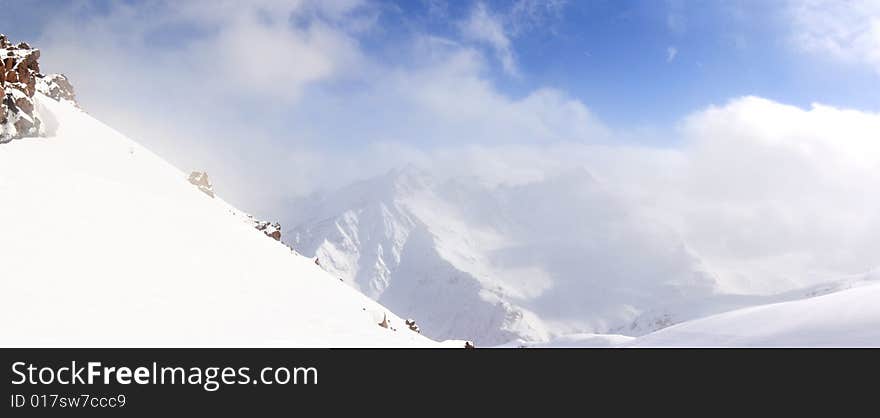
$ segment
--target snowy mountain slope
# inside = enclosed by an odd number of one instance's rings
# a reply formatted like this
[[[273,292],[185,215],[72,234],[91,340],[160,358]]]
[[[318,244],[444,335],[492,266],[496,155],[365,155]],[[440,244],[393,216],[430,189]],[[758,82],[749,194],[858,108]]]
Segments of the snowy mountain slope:
[[[750,307],[678,324],[642,337],[621,346],[642,347],[872,347],[880,347],[880,306],[877,302],[880,298],[880,283],[873,283],[837,292],[800,300]]]
[[[628,336],[616,334],[600,334],[583,333],[579,334],[574,334],[564,335],[545,342],[537,342],[517,340],[498,346],[494,348],[613,348],[620,347],[633,342],[637,338]]]
[[[406,328],[398,316],[321,270],[317,265],[244,222],[241,213],[217,198],[211,198],[187,181],[187,176],[158,157],[68,103],[55,101],[39,93],[34,96],[47,136],[43,138],[23,138],[0,146],[0,346],[432,346],[436,343]],[[389,330],[378,325],[386,315],[391,324]]]
[[[709,316],[723,312],[740,309],[746,307],[801,300],[880,282],[880,268],[866,273],[841,277],[821,283],[776,294],[734,294],[722,292],[717,292],[700,299],[690,300],[686,305],[662,304],[642,314],[627,327],[612,329],[611,332],[633,335],[642,335],[675,324],[690,320]]]
[[[880,284],[880,268],[870,272],[780,294],[767,296],[749,295],[715,295],[693,306],[680,307],[678,311],[690,311],[687,315],[695,319],[638,337],[616,334],[594,334],[586,333],[562,335],[543,342],[517,340],[501,345],[496,348],[568,348],[585,347],[598,348],[629,347],[711,347],[720,346],[741,347],[745,346],[772,347],[858,346],[879,347],[880,343],[875,329],[880,321],[880,311],[870,307],[871,300],[877,296],[875,290]],[[837,296],[842,292],[847,296]]]
[[[316,255],[324,268],[399,313],[418,319],[425,334],[437,339],[456,338],[474,339],[479,345],[495,345],[518,339],[540,341],[571,333],[605,333],[619,328],[644,333],[657,329],[648,326],[630,329],[633,320],[663,326],[663,311],[648,319],[656,306],[680,305],[715,294],[715,280],[672,231],[629,210],[622,202],[584,171],[525,184],[488,186],[467,178],[438,182],[417,169],[409,168],[347,187],[331,196],[309,198],[284,224],[297,226],[286,233],[295,249],[309,255]],[[566,196],[564,204],[558,205],[559,196]]]
[[[410,167],[357,183],[329,195],[311,197],[293,209],[284,224],[296,226],[285,233],[291,245],[306,255],[317,256],[323,268],[396,312],[417,319],[426,335],[436,339],[465,338],[493,347],[511,341],[543,342],[580,334],[620,334],[637,337],[685,321],[746,307],[801,299],[843,290],[873,280],[871,275],[838,278],[825,283],[776,294],[728,294],[711,269],[672,229],[632,208],[630,204],[582,170],[518,184],[486,184],[474,178],[461,177],[440,181],[423,171]]]

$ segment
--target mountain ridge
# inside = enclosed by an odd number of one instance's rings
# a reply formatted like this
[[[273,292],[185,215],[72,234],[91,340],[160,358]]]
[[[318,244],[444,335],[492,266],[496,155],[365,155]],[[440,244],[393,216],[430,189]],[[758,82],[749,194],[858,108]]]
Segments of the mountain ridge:
[[[396,170],[342,189],[339,193],[309,198],[297,212],[305,214],[288,218],[290,245],[305,254],[317,256],[323,268],[377,300],[419,320],[426,335],[441,339],[454,337],[472,339],[483,345],[498,345],[514,339],[546,340],[553,335],[577,332],[604,332],[630,325],[644,307],[633,308],[622,300],[633,297],[632,288],[614,297],[614,290],[597,282],[592,301],[602,305],[602,298],[618,299],[592,311],[586,306],[591,300],[583,287],[581,269],[578,259],[592,253],[598,259],[606,258],[601,246],[610,244],[585,237],[589,233],[642,235],[633,225],[644,220],[630,213],[586,170],[529,184],[487,186],[476,179],[458,177],[439,182],[421,169]],[[669,297],[688,297],[672,289],[679,287],[700,293],[712,293],[714,279],[699,269],[682,245],[674,272],[684,283],[650,284]],[[572,211],[561,214],[541,208],[542,196],[548,192],[571,194]],[[580,209],[596,213],[575,233],[567,233],[566,220],[578,219]],[[653,252],[669,250],[654,242],[636,251],[658,268],[662,268]],[[635,269],[616,274],[623,280],[653,282]],[[595,314],[602,308],[616,318],[612,324]],[[630,268],[625,260],[617,260],[618,271]],[[696,287],[685,283],[690,279],[705,283]],[[442,321],[435,312],[446,312]],[[399,183],[417,187],[398,188]],[[573,292],[559,289],[572,286]]]
[[[746,307],[803,299],[850,288],[866,280],[860,275],[836,278],[814,285],[773,294],[727,293],[706,263],[670,228],[638,212],[585,169],[519,184],[485,183],[468,175],[438,180],[426,170],[409,167],[355,183],[333,193],[311,196],[287,219],[289,244],[306,255],[317,257],[323,268],[397,312],[418,319],[425,334],[436,339],[463,338],[475,340],[478,345],[498,346],[513,341],[549,341],[569,335],[621,334],[637,338],[678,323]],[[565,201],[564,209],[544,207],[543,201]],[[418,187],[397,188],[399,183]]]

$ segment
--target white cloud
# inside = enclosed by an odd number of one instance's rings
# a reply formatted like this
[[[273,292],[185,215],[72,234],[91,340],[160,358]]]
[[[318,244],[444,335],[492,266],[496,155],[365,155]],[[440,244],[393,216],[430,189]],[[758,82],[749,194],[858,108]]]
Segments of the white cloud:
[[[875,190],[880,181],[880,114],[815,105],[806,110],[755,97],[744,97],[722,106],[699,110],[682,121],[680,133],[683,144],[680,148],[662,149],[641,146],[601,145],[561,140],[543,144],[528,143],[464,144],[423,151],[399,144],[388,144],[365,161],[375,161],[382,152],[397,162],[413,161],[445,176],[471,176],[482,184],[528,184],[584,168],[629,203],[628,210],[673,228],[718,279],[723,291],[754,293],[778,292],[861,273],[880,266],[880,197]],[[543,204],[552,206],[555,198],[565,202],[565,196],[543,195]]]
[[[486,185],[530,184],[584,168],[629,203],[627,210],[673,228],[719,280],[722,290],[731,292],[764,293],[778,292],[865,272],[880,265],[880,196],[874,191],[880,182],[880,114],[817,105],[804,109],[754,97],[746,97],[696,112],[683,119],[678,133],[681,147],[661,149],[645,146],[624,146],[617,142],[595,143],[594,138],[619,138],[624,134],[600,129],[601,123],[565,124],[584,105],[568,100],[558,92],[537,92],[531,98],[518,101],[473,97],[462,103],[462,114],[422,109],[400,116],[428,132],[435,129],[450,137],[450,143],[426,148],[410,141],[374,141],[370,147],[348,155],[324,155],[316,166],[350,171],[342,177],[358,178],[413,162],[441,177],[467,177]],[[323,170],[302,173],[324,189],[330,188]],[[488,115],[476,110],[495,106],[499,114],[484,127],[470,119],[479,120]],[[436,114],[439,120],[433,125],[409,117],[422,113]],[[551,114],[520,121],[524,114],[540,110]],[[548,133],[545,124],[564,130],[571,136]],[[478,135],[478,140],[453,141],[456,135]],[[486,136],[498,131],[494,143],[480,136],[485,129]],[[552,206],[555,198],[545,194],[543,204]],[[426,100],[454,104],[450,98]],[[578,131],[592,126],[593,132]],[[547,142],[528,141],[540,137]]]
[[[685,5],[683,0],[666,0],[666,6],[667,10],[666,19],[666,25],[668,30],[672,33],[677,35],[681,35],[685,33],[687,28],[687,22],[685,14]]]
[[[400,62],[382,62],[364,51],[352,25],[361,18],[358,3],[300,2],[259,4],[278,13],[277,21],[239,3],[163,3],[163,8],[116,5],[109,14],[82,22],[59,17],[36,44],[44,49],[44,69],[69,73],[88,111],[147,145],[182,168],[207,168],[221,193],[243,208],[281,218],[284,199],[294,195],[333,188],[412,161],[452,174],[474,174],[491,183],[534,181],[567,168],[585,167],[633,202],[635,208],[674,226],[732,288],[770,290],[872,268],[880,249],[880,201],[875,186],[880,183],[880,115],[817,105],[806,110],[750,97],[695,113],[682,122],[683,147],[666,149],[612,145],[623,134],[609,130],[580,101],[552,88],[540,88],[516,98],[503,94],[486,77],[488,62],[481,50],[453,40],[417,34],[396,47]],[[193,41],[155,38],[176,24],[198,31]],[[482,36],[510,49],[510,38],[494,20]],[[281,24],[288,9],[300,22],[290,27]],[[760,287],[749,281],[766,278]]]
[[[552,24],[562,17],[562,13],[568,2],[567,0],[518,0],[512,6],[507,18],[511,31],[515,35],[521,34],[539,28],[546,30],[549,26],[552,31]]]
[[[513,44],[516,38],[537,29],[552,32],[554,23],[560,19],[568,0],[517,0],[507,9],[503,11],[490,10],[485,2],[479,1],[475,3],[467,18],[459,23],[459,30],[465,40],[490,47],[505,72],[512,76],[519,76],[519,70]]]
[[[639,163],[612,160],[598,166],[612,165],[615,174],[606,177],[637,198],[642,209],[677,226],[690,246],[697,251],[733,290],[775,291],[866,271],[880,264],[880,197],[873,191],[880,180],[880,114],[815,105],[806,110],[754,97],[748,97],[695,113],[684,120],[681,132],[686,144],[675,152],[681,157],[671,158],[647,157],[666,168],[643,169]],[[610,171],[597,168],[599,174]]]
[[[39,45],[48,52],[46,60],[52,63],[65,59],[65,71],[75,72],[88,80],[90,72],[83,67],[91,65],[100,73],[103,60],[115,64],[111,59],[99,60],[89,59],[88,50],[100,50],[109,58],[119,58],[116,63],[131,66],[125,70],[130,74],[139,74],[145,70],[190,84],[187,77],[198,73],[205,84],[222,84],[231,89],[295,99],[306,84],[341,76],[361,59],[355,38],[337,25],[360,5],[360,1],[346,0],[322,2],[308,0],[290,1],[264,0],[245,4],[235,1],[202,1],[182,2],[160,1],[147,6],[116,4],[107,15],[95,15],[84,23],[67,17],[58,17],[50,23]],[[156,47],[154,38],[182,28],[190,30],[197,35],[188,39],[186,30],[180,39],[168,40],[166,47]],[[144,60],[145,69],[138,70],[132,59]],[[304,18],[303,25],[290,25],[292,18]],[[82,57],[78,60],[71,59],[77,54]]]
[[[484,144],[603,140],[608,131],[581,102],[555,89],[541,88],[516,99],[500,93],[486,76],[489,66],[481,50],[453,40],[418,33],[394,46],[398,57],[390,62],[365,53],[358,40],[363,33],[350,29],[355,22],[374,11],[368,3],[340,2],[338,7],[315,1],[281,2],[270,1],[241,5],[237,2],[163,2],[144,5],[115,4],[107,14],[89,14],[85,21],[75,20],[72,14],[57,16],[48,24],[41,40],[34,41],[44,50],[44,69],[65,72],[71,77],[85,107],[97,117],[143,143],[183,169],[208,169],[223,196],[252,210],[271,211],[287,197],[365,177],[400,163],[400,159],[378,158],[374,164],[334,164],[332,172],[307,169],[321,162],[362,156],[385,144],[410,143],[415,151],[404,154],[412,158],[418,149],[466,144]],[[167,36],[182,30],[185,35],[175,38]]]
[[[511,43],[511,41],[506,32],[501,17],[491,13],[485,3],[479,2],[474,7],[469,16],[465,21],[461,23],[460,28],[463,36],[470,40],[486,44],[493,49],[497,58],[501,63],[504,70],[511,75],[518,75],[518,70]]]
[[[673,61],[676,57],[678,53],[678,52],[677,48],[673,46],[668,46],[666,52],[666,62],[669,63]]]
[[[104,121],[150,147],[182,169],[208,168],[233,202],[255,202],[259,207],[279,198],[280,188],[268,185],[271,179],[283,178],[282,160],[266,163],[266,157],[281,148],[304,146],[298,130],[282,140],[274,136],[272,127],[284,119],[283,111],[300,103],[306,88],[317,84],[361,77],[370,67],[363,56],[357,40],[365,16],[371,13],[370,6],[349,0],[329,1],[300,0],[247,2],[228,1],[156,2],[140,4],[115,3],[106,11],[88,10],[95,7],[88,1],[69,5],[82,11],[49,15],[41,39],[30,41],[44,50],[40,65],[47,71],[62,71],[71,77],[84,107]]]
[[[788,14],[792,25],[792,40],[797,48],[811,53],[820,54],[836,60],[867,65],[880,73],[880,2],[873,0],[851,0],[847,1],[831,0],[789,0]]]

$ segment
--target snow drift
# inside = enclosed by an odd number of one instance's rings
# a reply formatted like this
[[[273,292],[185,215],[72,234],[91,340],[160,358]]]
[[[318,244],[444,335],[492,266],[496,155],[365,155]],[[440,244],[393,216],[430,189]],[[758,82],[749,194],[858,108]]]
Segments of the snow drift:
[[[877,303],[880,298],[880,284],[874,283],[807,299],[745,308],[683,323],[667,328],[621,345],[637,347],[880,347],[880,307]]]

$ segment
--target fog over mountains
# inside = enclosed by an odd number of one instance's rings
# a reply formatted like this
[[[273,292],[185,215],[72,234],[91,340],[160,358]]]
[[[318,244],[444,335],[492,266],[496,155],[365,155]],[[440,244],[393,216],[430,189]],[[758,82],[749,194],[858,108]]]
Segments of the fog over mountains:
[[[814,281],[805,279],[794,284],[767,283],[748,289],[732,274],[718,274],[726,265],[716,266],[704,259],[670,223],[638,206],[638,200],[598,179],[584,168],[565,170],[541,179],[513,184],[487,182],[477,176],[447,176],[441,180],[425,170],[411,166],[322,195],[309,196],[292,206],[292,216],[284,221],[288,242],[304,254],[316,256],[324,269],[402,315],[417,318],[428,336],[439,339],[470,338],[483,345],[501,344],[513,340],[544,341],[570,334],[587,333],[641,335],[687,320],[750,305],[796,299],[849,287],[853,279],[843,274]]]

